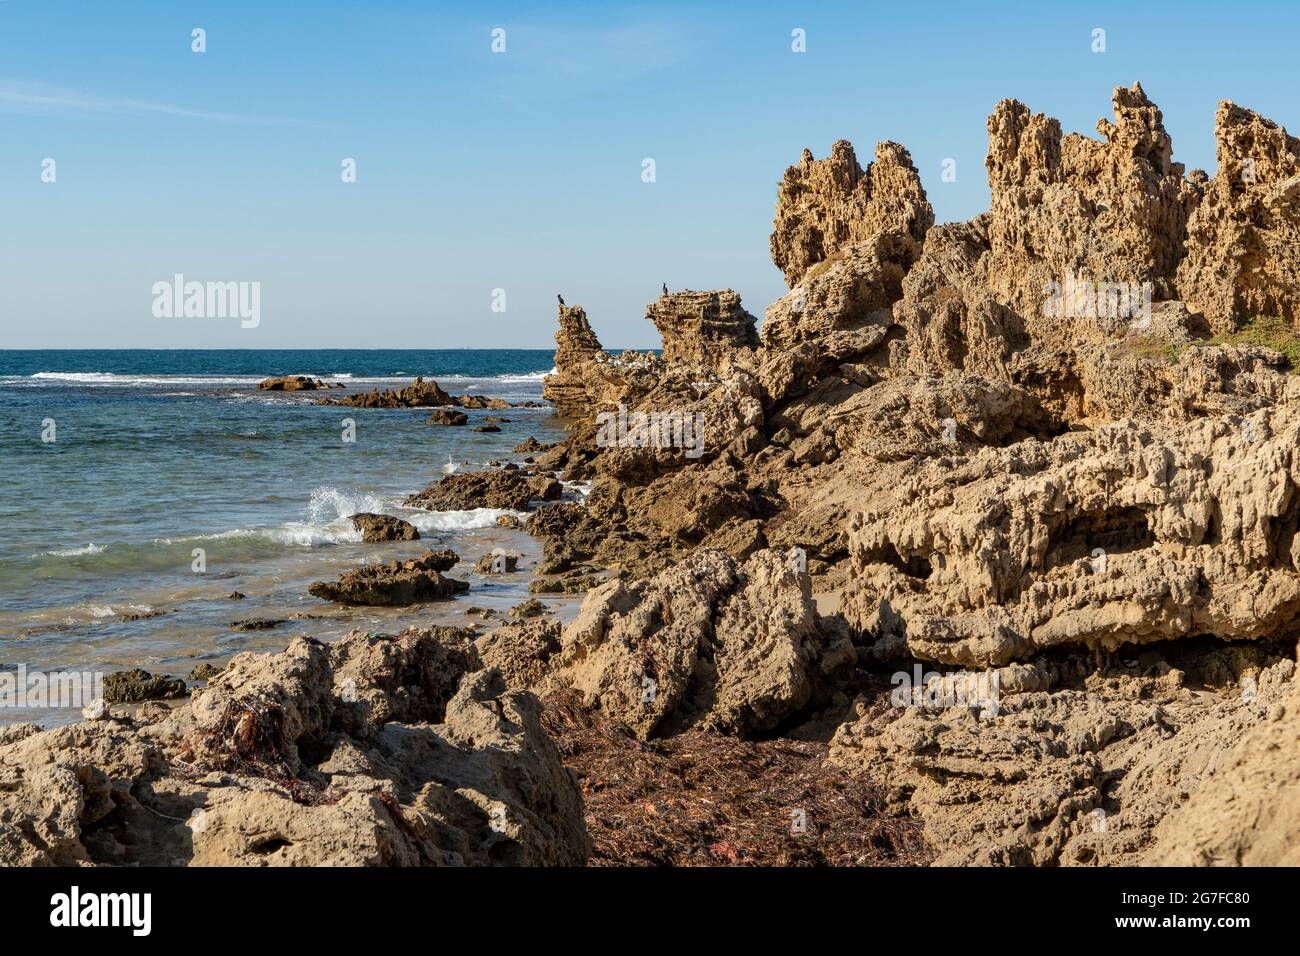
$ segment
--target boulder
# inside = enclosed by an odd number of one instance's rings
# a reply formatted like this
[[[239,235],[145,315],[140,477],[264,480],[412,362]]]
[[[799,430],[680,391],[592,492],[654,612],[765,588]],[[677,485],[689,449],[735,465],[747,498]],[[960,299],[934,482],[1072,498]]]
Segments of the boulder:
[[[180,699],[186,696],[187,690],[184,680],[179,678],[153,674],[138,668],[105,675],[103,693],[104,699],[111,703],[135,703],[152,700]]]
[[[355,529],[362,533],[362,541],[370,543],[392,541],[406,541],[417,540],[421,537],[415,526],[406,521],[389,515],[369,513],[358,513],[349,517]]]
[[[455,473],[445,477],[405,500],[407,506],[443,511],[483,508],[506,509],[514,511],[527,511],[531,499],[536,496],[537,487],[527,473],[514,469],[501,469],[492,471]]]
[[[458,411],[446,409],[440,409],[433,412],[427,420],[428,424],[436,425],[455,426],[462,426],[468,423],[468,417],[465,413]]]

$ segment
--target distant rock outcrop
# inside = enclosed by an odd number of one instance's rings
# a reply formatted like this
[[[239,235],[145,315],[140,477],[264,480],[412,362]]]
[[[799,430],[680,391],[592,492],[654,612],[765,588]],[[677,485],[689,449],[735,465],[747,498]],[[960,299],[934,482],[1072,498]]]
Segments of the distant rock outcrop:
[[[327,404],[368,408],[412,408],[456,405],[456,401],[434,381],[425,381],[422,376],[418,376],[412,384],[403,388],[380,391],[376,388],[369,392],[332,399],[321,399],[321,404]]]
[[[257,386],[258,390],[281,391],[314,390],[345,387],[340,383],[327,383],[320,379],[304,375],[289,375],[264,379]]]

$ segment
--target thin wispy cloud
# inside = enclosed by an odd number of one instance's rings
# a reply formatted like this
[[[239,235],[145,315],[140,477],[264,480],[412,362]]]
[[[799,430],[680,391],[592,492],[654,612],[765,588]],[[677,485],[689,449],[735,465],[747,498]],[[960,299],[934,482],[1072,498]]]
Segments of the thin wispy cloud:
[[[589,90],[634,81],[687,61],[693,45],[693,31],[661,15],[634,13],[623,16],[618,22],[580,26],[504,20],[509,39],[506,79],[502,81],[502,98],[523,101],[563,98]]]
[[[18,81],[0,79],[0,113],[62,117],[90,117],[100,115],[139,116],[163,116],[220,123],[262,126],[315,126],[312,122],[280,117],[259,116],[193,109],[162,102],[107,96]]]

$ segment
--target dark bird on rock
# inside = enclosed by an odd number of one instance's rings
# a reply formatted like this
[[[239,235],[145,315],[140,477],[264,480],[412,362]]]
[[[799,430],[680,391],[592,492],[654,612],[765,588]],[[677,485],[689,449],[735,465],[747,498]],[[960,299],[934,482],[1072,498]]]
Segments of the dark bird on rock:
[[[563,307],[565,303],[562,295],[557,294],[557,299],[560,306]]]
[[[668,289],[666,283],[663,283],[662,288],[662,294],[666,296],[667,294],[668,296]]]

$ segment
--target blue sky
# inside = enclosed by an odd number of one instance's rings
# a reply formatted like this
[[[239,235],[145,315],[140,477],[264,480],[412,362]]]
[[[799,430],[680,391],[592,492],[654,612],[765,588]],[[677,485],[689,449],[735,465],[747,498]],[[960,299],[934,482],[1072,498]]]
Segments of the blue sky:
[[[1108,110],[1111,87],[1138,79],[1164,111],[1178,160],[1213,171],[1213,115],[1218,99],[1234,99],[1295,130],[1300,124],[1294,48],[1300,14],[1285,3],[1000,3],[994,13],[973,3],[441,3],[389,0],[299,3],[0,0],[0,348],[5,347],[550,347],[555,327],[554,295],[583,304],[605,346],[644,348],[659,344],[643,310],[665,281],[672,288],[735,288],[755,315],[786,290],[767,248],[777,181],[805,145],[822,158],[836,138],[852,139],[865,166],[880,138],[909,147],[940,221],[969,218],[987,208],[985,117],[999,99],[1013,96],[1087,134]],[[231,319],[155,319],[150,287],[178,272],[190,279],[260,281],[263,318],[254,330]],[[191,52],[193,28],[207,30],[207,53]],[[506,53],[491,53],[491,30],[506,29]],[[339,178],[345,156],[357,160],[357,183]],[[806,30],[807,53],[790,51],[794,28]],[[57,183],[41,182],[41,162],[57,162]],[[939,180],[947,157],[957,160],[957,182]],[[506,290],[506,312],[492,312],[492,289]],[[1090,50],[1096,27],[1106,29],[1106,53]],[[656,182],[642,182],[642,159],[655,159]]]

